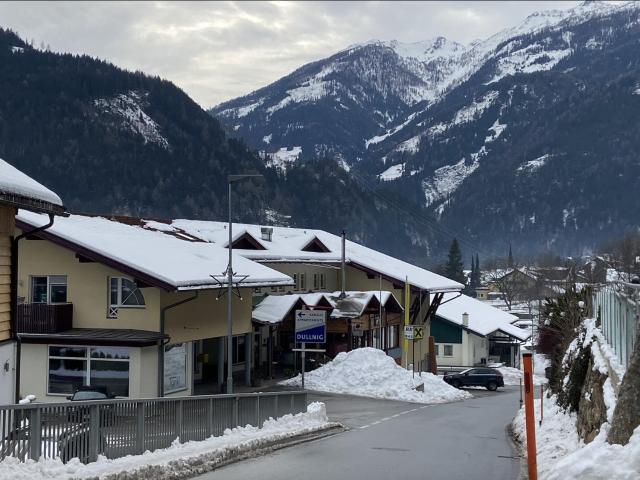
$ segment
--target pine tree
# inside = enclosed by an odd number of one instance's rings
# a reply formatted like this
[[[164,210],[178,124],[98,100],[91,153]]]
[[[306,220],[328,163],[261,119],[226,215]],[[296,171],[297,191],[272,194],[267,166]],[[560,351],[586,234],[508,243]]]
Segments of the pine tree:
[[[457,239],[454,237],[449,252],[447,262],[445,266],[445,271],[448,278],[466,285],[466,279],[463,268],[462,254]]]

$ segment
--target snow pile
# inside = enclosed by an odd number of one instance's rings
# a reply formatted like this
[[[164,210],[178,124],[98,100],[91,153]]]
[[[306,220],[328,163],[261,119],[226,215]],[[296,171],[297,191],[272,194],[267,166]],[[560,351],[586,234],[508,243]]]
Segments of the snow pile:
[[[533,379],[534,385],[544,385],[548,383],[545,373],[545,369],[551,364],[544,354],[535,354],[533,362],[534,364],[534,375]],[[523,369],[517,369],[512,367],[500,366],[496,368],[502,373],[505,385],[520,385],[523,378]]]
[[[58,206],[62,206],[62,202],[59,196],[30,177],[0,158],[0,194],[18,195],[50,203]]]
[[[128,456],[112,460],[102,457],[96,462],[84,465],[76,459],[64,464],[58,459],[42,459],[38,461],[29,460],[23,463],[16,459],[9,457],[0,463],[0,478],[11,478],[15,480],[61,479],[66,478],[82,479],[89,478],[183,478],[207,471],[226,461],[247,454],[252,451],[289,438],[322,430],[335,425],[328,420],[324,403],[316,403],[309,404],[307,412],[294,415],[286,415],[280,418],[266,420],[262,429],[249,425],[226,430],[222,436],[209,438],[203,441],[195,441],[180,443],[176,438],[171,447],[133,456]]]
[[[103,112],[120,118],[122,127],[138,134],[143,137],[145,143],[153,143],[165,149],[169,149],[169,142],[160,132],[160,127],[142,108],[145,101],[142,95],[134,91],[130,91],[125,94],[120,94],[108,99],[100,98],[94,100],[94,105]]]
[[[607,444],[606,439],[610,424],[605,423],[597,437],[590,443],[585,445],[578,435],[576,428],[576,414],[566,413],[556,404],[556,396],[550,398],[545,398],[543,404],[544,418],[541,426],[536,426],[536,434],[538,475],[540,480],[599,480],[603,479],[632,480],[640,478],[640,427],[637,428],[626,446]],[[514,434],[526,449],[525,415],[523,407],[516,416],[513,422]],[[536,399],[535,404],[536,420],[540,419],[540,402]]]
[[[312,390],[410,402],[430,404],[435,403],[443,403],[472,397],[469,393],[453,388],[438,377],[424,372],[413,377],[412,373],[396,364],[394,360],[381,350],[370,348],[362,348],[345,353],[339,353],[333,361],[305,375],[305,388]],[[301,387],[301,375],[280,383],[283,385]],[[424,392],[417,391],[416,387],[424,383]]]

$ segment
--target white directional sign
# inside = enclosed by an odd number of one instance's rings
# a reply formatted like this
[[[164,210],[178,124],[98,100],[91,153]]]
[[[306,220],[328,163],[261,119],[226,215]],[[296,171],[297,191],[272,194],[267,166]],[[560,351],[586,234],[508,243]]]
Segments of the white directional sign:
[[[295,341],[299,343],[326,343],[326,311],[308,310],[296,310],[295,315]]]
[[[414,338],[414,326],[412,325],[405,325],[404,328],[404,337],[409,340],[413,340]]]

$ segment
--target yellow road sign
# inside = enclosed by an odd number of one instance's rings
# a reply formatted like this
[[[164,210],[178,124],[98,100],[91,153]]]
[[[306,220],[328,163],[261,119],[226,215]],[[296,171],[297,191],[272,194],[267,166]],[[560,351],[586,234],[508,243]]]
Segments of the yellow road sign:
[[[424,337],[424,327],[422,326],[414,326],[413,331],[413,340],[422,340]]]

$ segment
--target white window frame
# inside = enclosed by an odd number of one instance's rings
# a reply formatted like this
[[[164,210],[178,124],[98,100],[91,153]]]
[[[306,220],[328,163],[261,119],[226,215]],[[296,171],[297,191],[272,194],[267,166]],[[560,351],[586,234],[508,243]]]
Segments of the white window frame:
[[[298,291],[299,289],[299,275],[296,273],[293,274],[294,286],[294,291]]]
[[[435,349],[435,353],[436,357],[439,357],[440,356],[439,349],[439,344],[436,344],[434,345]]]
[[[109,307],[114,307],[118,309],[123,308],[127,308],[142,309],[146,308],[146,300],[143,293],[137,285],[135,281],[125,277],[118,277],[114,276],[112,277],[108,277],[108,299]],[[140,291],[144,304],[142,305],[122,305],[122,280],[124,279],[133,283],[136,284],[136,288]],[[118,282],[117,299],[117,304],[113,304],[111,301],[111,281],[116,278]]]
[[[50,387],[49,383],[50,377],[49,359],[64,360],[75,360],[84,361],[86,365],[85,374],[85,379],[86,383],[82,386],[91,386],[91,349],[104,347],[106,346],[92,345],[75,345],[53,344],[47,344],[47,371],[46,375],[47,379],[46,386],[47,395],[54,396],[59,396],[66,397],[70,395],[69,393],[54,393],[50,392]],[[85,349],[85,357],[69,357],[50,355],[50,347],[73,348],[81,348]],[[128,389],[130,394],[131,386],[130,382],[131,378],[131,351],[130,347],[117,347],[120,348],[126,348],[129,356],[127,359],[113,359],[95,358],[92,360],[101,361],[124,362],[129,363],[129,385]],[[119,398],[129,398],[129,396],[123,397],[116,397]]]
[[[300,284],[299,290],[301,291],[305,291],[306,289],[306,277],[305,273],[300,273],[298,279],[299,277],[299,286]]]
[[[443,357],[445,357],[449,358],[454,356],[454,349],[452,344],[444,344],[443,347]],[[447,350],[449,346],[450,350],[450,354],[447,354]]]
[[[30,275],[29,280],[29,297],[30,303],[35,303],[51,305],[57,305],[69,303],[69,298],[68,275]],[[33,282],[35,278],[47,278],[47,302],[34,302],[33,299],[34,289]],[[66,302],[52,302],[51,287],[57,285],[65,285],[67,289],[67,298]],[[53,277],[65,277],[65,283],[56,282],[52,282],[51,279]]]

